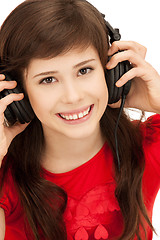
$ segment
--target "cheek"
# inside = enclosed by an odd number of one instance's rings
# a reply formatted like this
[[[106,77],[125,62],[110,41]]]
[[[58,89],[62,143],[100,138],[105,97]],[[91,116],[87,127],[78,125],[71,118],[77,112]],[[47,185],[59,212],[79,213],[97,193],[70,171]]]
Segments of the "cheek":
[[[103,81],[100,81],[99,86],[99,105],[103,116],[104,111],[105,111],[108,104],[108,89],[104,75],[101,79]]]
[[[96,91],[101,103],[105,105],[106,107],[108,103],[108,88],[106,82],[106,80],[103,74],[101,74],[101,78],[99,78],[98,84],[94,87],[95,91]]]
[[[102,106],[102,111],[106,111],[105,110],[108,104],[108,89],[106,85],[107,84],[103,85],[103,89],[102,87],[100,98],[101,98],[100,102],[101,108]]]
[[[31,105],[34,111],[36,116],[39,118],[39,116],[43,116],[44,115],[49,111],[50,111],[51,107],[51,103],[53,103],[53,102],[50,98],[49,96],[45,96],[45,94],[39,91],[35,91],[35,89],[33,92],[33,89],[28,89],[28,97]]]

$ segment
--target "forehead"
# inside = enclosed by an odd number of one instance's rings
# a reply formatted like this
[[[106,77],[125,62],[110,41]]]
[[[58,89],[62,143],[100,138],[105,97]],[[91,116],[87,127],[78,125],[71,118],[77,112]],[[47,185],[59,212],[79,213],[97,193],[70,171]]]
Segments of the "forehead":
[[[93,46],[89,46],[85,48],[73,48],[66,52],[60,54],[54,57],[44,58],[35,58],[31,60],[29,64],[27,69],[28,71],[33,70],[34,70],[35,66],[37,68],[45,67],[42,65],[48,65],[48,67],[50,62],[53,67],[55,67],[53,66],[60,68],[58,67],[63,65],[63,63],[64,63],[68,65],[71,64],[71,65],[75,65],[79,62],[84,61],[88,59],[95,58],[93,59],[99,60],[99,56],[97,51]]]

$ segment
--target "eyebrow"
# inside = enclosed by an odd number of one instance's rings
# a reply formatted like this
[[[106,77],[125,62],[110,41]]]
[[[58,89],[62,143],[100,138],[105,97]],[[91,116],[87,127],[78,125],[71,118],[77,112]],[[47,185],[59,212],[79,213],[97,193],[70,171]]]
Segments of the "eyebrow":
[[[86,60],[77,64],[73,67],[74,69],[81,66],[86,64],[87,63],[92,62],[90,61],[95,61],[95,59],[90,59]]]
[[[79,63],[74,66],[73,65],[73,69],[77,68],[88,63],[97,60],[95,59],[90,59],[83,61]],[[48,72],[43,72],[35,75],[33,78],[35,78],[39,76],[43,76],[53,74],[58,73],[58,71],[46,71]]]

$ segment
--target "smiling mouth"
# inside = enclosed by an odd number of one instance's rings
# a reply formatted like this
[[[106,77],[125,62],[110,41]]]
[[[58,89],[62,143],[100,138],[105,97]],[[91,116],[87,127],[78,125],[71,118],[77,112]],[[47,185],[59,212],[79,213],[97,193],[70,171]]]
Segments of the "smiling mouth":
[[[89,114],[93,106],[92,104],[91,106],[90,106],[84,111],[78,112],[80,113],[68,114],[70,113],[66,114],[59,114],[61,113],[57,114],[63,119],[67,120],[68,121],[81,119]]]

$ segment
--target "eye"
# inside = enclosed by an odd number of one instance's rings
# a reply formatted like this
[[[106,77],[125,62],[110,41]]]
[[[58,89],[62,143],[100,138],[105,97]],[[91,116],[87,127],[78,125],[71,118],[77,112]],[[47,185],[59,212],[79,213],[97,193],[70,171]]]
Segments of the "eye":
[[[46,77],[48,78],[44,78],[41,82],[41,83],[48,84],[55,82],[57,80],[53,77]]]
[[[83,75],[87,74],[93,70],[93,68],[87,67],[85,68],[80,69],[78,75],[81,76],[79,75]]]

